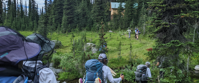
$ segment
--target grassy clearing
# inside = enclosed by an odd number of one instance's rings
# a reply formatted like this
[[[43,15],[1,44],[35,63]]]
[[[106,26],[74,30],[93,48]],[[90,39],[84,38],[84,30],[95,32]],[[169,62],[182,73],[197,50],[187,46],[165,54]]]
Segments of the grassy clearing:
[[[122,33],[116,32],[111,33],[107,32],[105,36],[108,39],[106,39],[108,46],[108,51],[109,51],[107,55],[108,55],[109,59],[116,58],[118,57],[118,52],[117,50],[120,40],[122,44],[121,49],[121,55],[126,59],[128,59],[128,57],[130,50],[130,42],[132,45],[132,54],[135,55],[135,53],[138,57],[139,58],[146,60],[147,57],[146,57],[145,53],[147,53],[147,48],[151,48],[155,43],[155,40],[149,38],[142,35],[143,34],[139,35],[139,40],[137,40],[134,38],[134,34],[131,34],[131,38],[129,40],[127,33],[123,35],[120,34]],[[49,33],[48,38],[50,38],[52,40],[57,40],[57,39],[62,42],[63,46],[62,48],[56,49],[59,53],[60,52],[66,53],[71,52],[72,42],[71,44],[71,39],[72,33],[66,34],[61,34],[53,33],[51,36]],[[99,36],[97,32],[86,32],[87,42],[91,42],[97,44],[99,43]],[[21,34],[25,36],[27,36],[33,33],[34,32],[28,31],[20,31]],[[79,39],[81,37],[81,33],[83,32],[74,33],[75,37],[75,39]]]

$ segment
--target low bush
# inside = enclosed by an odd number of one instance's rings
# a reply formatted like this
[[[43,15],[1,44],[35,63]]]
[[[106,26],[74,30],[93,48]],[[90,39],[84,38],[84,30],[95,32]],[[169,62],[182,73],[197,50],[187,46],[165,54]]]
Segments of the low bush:
[[[81,77],[78,72],[61,72],[63,73],[59,73],[59,77],[58,80],[67,80],[65,79],[69,80],[72,80],[78,77]]]

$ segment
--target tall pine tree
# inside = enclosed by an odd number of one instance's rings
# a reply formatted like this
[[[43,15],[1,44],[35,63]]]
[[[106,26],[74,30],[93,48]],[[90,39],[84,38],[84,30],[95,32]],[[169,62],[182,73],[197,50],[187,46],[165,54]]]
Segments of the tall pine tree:
[[[71,28],[68,28],[66,27],[69,23],[71,27],[77,26],[75,25],[74,24],[74,12],[75,14],[74,9],[74,1],[72,0],[65,0],[63,10],[64,10],[63,13],[62,25],[62,29],[64,33],[66,32],[66,28],[69,30],[71,30]]]
[[[125,25],[124,23],[124,28],[128,28],[130,25],[130,21],[131,23],[132,19],[134,19],[136,14],[136,10],[134,9],[135,3],[135,1],[133,0],[127,0],[126,3],[125,8],[124,21]]]

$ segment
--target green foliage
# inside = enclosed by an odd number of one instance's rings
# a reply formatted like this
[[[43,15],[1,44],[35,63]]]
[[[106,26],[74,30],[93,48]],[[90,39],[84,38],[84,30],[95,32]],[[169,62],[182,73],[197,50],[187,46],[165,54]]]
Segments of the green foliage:
[[[60,64],[61,58],[63,55],[63,53],[57,52],[59,53],[53,54],[52,61],[54,63],[54,67],[57,68],[58,68]]]
[[[106,47],[105,49],[103,45],[107,42],[104,40],[108,38],[103,37],[105,36],[104,27],[104,25],[102,21],[102,27],[101,25],[99,36],[100,38],[99,43],[100,41],[99,47],[103,49],[99,52],[101,53],[103,51],[107,52],[107,51]]]
[[[164,77],[164,79],[160,79],[162,83],[163,82],[168,82],[177,83],[175,82],[182,83],[191,83],[190,78],[191,77],[186,78],[188,77],[184,74],[186,73],[182,73],[184,72],[180,69],[176,67],[172,66],[167,68],[161,69],[160,70],[164,72],[165,72]]]
[[[108,66],[113,69],[119,69],[128,64],[128,62],[125,58],[121,57],[120,58],[118,57],[119,58],[109,59]]]
[[[132,67],[127,65],[127,68],[122,71],[123,75],[124,73],[125,79],[126,80],[128,80],[126,81],[133,83],[137,83],[134,81],[135,77],[135,73],[134,73],[136,70],[136,66],[134,66]]]
[[[109,49],[108,50],[109,52],[107,54],[109,61],[108,65],[110,68],[118,70],[118,72],[115,72],[119,74],[120,72],[123,73],[120,69],[120,67],[122,71],[124,67],[125,66],[130,64],[129,59],[129,43],[133,44],[132,45],[132,53],[133,61],[140,63],[138,64],[143,64],[146,58],[144,54],[144,53],[148,52],[144,49],[149,48],[154,45],[154,40],[150,39],[146,37],[142,37],[142,35],[139,35],[143,38],[141,43],[139,41],[132,39],[133,40],[129,40],[129,38],[124,36],[123,34],[124,38],[122,39],[120,38],[117,31],[112,31],[116,33],[111,33],[112,37],[111,39],[106,39],[108,46]],[[83,32],[82,31],[78,33],[81,35],[76,35],[78,34],[73,32],[75,36],[74,38],[75,42],[74,51],[75,49],[75,56],[73,56],[73,52],[71,51],[72,45],[74,43],[70,43],[70,39],[72,35],[72,33],[69,33],[67,38],[66,35],[67,34],[59,34],[54,32],[52,35],[48,34],[48,38],[49,37],[53,40],[57,40],[57,39],[62,42],[63,46],[63,47],[55,49],[57,53],[53,54],[53,58],[59,58],[55,56],[57,56],[61,57],[60,63],[67,64],[71,63],[71,65],[77,63],[79,64],[76,68],[83,69],[84,69],[84,66],[80,66],[80,64],[81,64],[85,64],[84,60],[85,61],[89,59],[88,54],[90,57],[90,59],[97,59],[98,57],[98,53],[92,54],[92,52],[85,52],[85,54],[82,52],[80,52],[81,46],[79,46],[80,41],[86,43],[84,40],[85,38],[81,36],[85,35],[86,39],[91,38],[92,38],[92,43],[96,44],[96,46],[99,42],[99,37],[96,37],[99,35],[98,32],[89,32],[91,31]],[[118,53],[117,48],[120,41],[122,41],[126,41],[122,43],[121,48],[122,49],[121,52],[122,60],[121,58],[119,63],[117,57]],[[31,35],[34,32],[28,31],[21,31],[19,32],[25,36]],[[68,58],[70,60],[63,60],[63,57],[67,57],[67,56],[72,57],[72,60],[71,60]],[[60,68],[64,69],[65,66],[71,70],[69,64],[69,67],[66,66],[66,65],[62,67],[62,66],[59,65],[59,69]],[[64,77],[70,77],[70,75],[68,76],[66,75],[62,75],[64,81]],[[80,75],[80,70],[76,70],[73,72],[78,72]],[[140,57],[139,58],[137,57],[136,59],[135,54]],[[110,35],[105,35],[105,37],[108,37]],[[78,62],[70,62],[73,60]],[[65,69],[65,72],[69,72],[69,71]],[[115,41],[117,40],[117,37],[119,37],[118,39],[119,41]],[[81,78],[79,77],[73,77],[76,78]],[[84,70],[81,72],[85,72]],[[126,76],[125,74],[125,78],[127,78]],[[118,76],[114,77],[117,78]],[[89,41],[87,40],[86,40],[87,42]],[[135,67],[137,66],[136,64]],[[73,74],[72,72],[71,75]],[[86,32],[86,36],[85,34]],[[132,77],[134,77],[133,75]],[[84,58],[86,59],[83,59]],[[53,62],[54,64],[54,61]],[[59,77],[60,79],[60,76]],[[82,79],[82,76],[81,77]]]
[[[192,3],[197,1],[184,0],[180,1],[164,0],[154,0],[153,2],[149,3],[153,11],[156,11],[156,12],[153,12],[152,16],[153,16],[152,20],[149,19],[149,23],[150,21],[152,25],[147,27],[155,28],[150,30],[154,30],[155,34],[158,39],[156,45],[153,49],[153,51],[148,53],[149,57],[154,60],[155,59],[157,59],[157,57],[164,56],[169,57],[170,61],[165,63],[171,66],[160,70],[165,72],[167,77],[166,77],[160,81],[164,82],[170,82],[174,83],[179,82],[189,83],[190,81],[189,75],[187,71],[188,71],[188,67],[186,72],[185,69],[185,58],[181,58],[181,53],[184,57],[184,55],[188,55],[185,57],[192,55],[192,52],[189,51],[191,51],[195,48],[193,43],[187,42],[189,43],[184,43],[188,40],[185,37],[184,33],[190,29],[192,28],[183,28],[183,29],[180,27],[187,27],[194,23],[193,19],[197,19],[198,18],[193,18],[198,16],[195,11],[199,11],[193,6],[199,3]],[[177,20],[181,20],[181,22],[177,22]],[[187,67],[189,63],[189,61],[188,60],[187,63]],[[192,19],[190,20],[187,19]],[[172,68],[172,73],[171,71]]]
[[[118,49],[117,47],[118,51],[118,59],[121,58],[121,40],[119,44],[118,45]]]
[[[78,60],[75,60],[78,58],[74,58],[74,56],[70,54],[64,54],[61,59],[60,66],[61,68],[62,66],[62,69],[72,72],[78,71],[76,67],[77,67],[78,63]]]
[[[61,77],[57,79],[60,80],[67,80],[65,79],[69,80],[72,80],[76,78],[80,78],[81,77],[78,72],[62,72],[64,73],[59,73],[59,77]]]

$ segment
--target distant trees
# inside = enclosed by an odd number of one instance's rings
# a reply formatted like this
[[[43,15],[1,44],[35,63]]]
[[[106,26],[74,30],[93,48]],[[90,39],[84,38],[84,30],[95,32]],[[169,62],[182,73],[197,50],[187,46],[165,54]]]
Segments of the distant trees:
[[[135,2],[136,3],[134,0],[127,0],[126,3],[125,7],[124,20],[125,21],[124,24],[124,28],[128,28],[130,25],[130,23],[133,19],[135,22],[136,19],[135,20],[136,16]],[[135,23],[133,24],[136,25]]]
[[[0,2],[0,23],[1,25],[8,26],[14,29],[19,30],[29,30],[31,31],[43,33],[40,27],[47,28],[43,31],[48,31],[44,33],[52,33],[53,31],[57,31],[63,33],[69,32],[73,30],[78,27],[79,30],[85,30],[83,29],[98,31],[99,29],[100,22],[103,21],[105,25],[105,30],[107,30],[108,26],[108,22],[110,22],[110,1],[104,0],[96,0],[93,4],[88,0],[44,0],[45,6],[43,10],[42,9],[38,10],[38,4],[34,1],[36,0],[29,0],[28,5],[25,1],[25,4],[22,4],[22,0],[20,0],[20,4],[19,2],[18,4],[16,0],[8,0],[7,5],[7,7],[2,5],[2,0]],[[137,26],[139,19],[140,12],[143,8],[142,3],[146,3],[145,1],[141,0],[119,0],[116,2],[125,2],[126,4],[124,9],[121,5],[120,5],[118,9],[118,15],[114,15],[115,20],[112,20],[115,22],[111,22],[114,28],[110,27],[113,29],[120,29],[118,28],[124,29],[128,28],[133,23],[134,26]],[[139,3],[138,8],[134,7],[135,3]],[[120,13],[124,13],[124,16]],[[122,11],[125,9],[125,12]],[[25,7],[22,6],[24,5]]]

